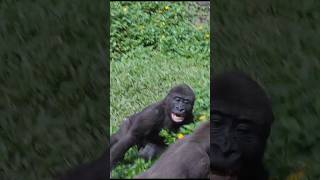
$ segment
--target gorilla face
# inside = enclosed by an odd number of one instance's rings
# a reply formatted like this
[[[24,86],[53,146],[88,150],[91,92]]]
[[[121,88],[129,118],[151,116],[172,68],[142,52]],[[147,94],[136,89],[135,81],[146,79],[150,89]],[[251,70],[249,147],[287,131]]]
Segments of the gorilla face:
[[[214,175],[220,175],[234,179],[238,177],[251,177],[245,174],[257,168],[262,168],[262,160],[266,143],[266,141],[270,131],[270,127],[273,120],[273,115],[269,101],[263,89],[254,81],[244,74],[239,72],[235,72],[231,73],[226,73],[215,77],[213,83],[213,104],[211,108],[212,121],[211,136],[212,160],[211,169]]]
[[[175,94],[172,99],[171,104],[171,117],[172,121],[179,123],[183,121],[184,121],[184,118],[189,114],[187,113],[192,112],[192,107],[193,107],[192,103],[192,99],[191,97],[183,96],[176,94]]]
[[[166,104],[169,104],[169,108],[168,110],[169,116],[174,123],[180,123],[184,122],[185,119],[192,119],[187,117],[192,115],[192,114],[195,97],[193,90],[188,86],[184,84],[173,88],[166,99]]]
[[[238,174],[241,169],[245,164],[244,160],[251,162],[262,158],[265,144],[264,136],[261,132],[262,127],[258,124],[254,123],[254,119],[247,118],[244,116],[232,116],[221,111],[215,110],[213,116],[213,130],[212,134],[214,139],[213,148],[215,158],[214,165],[215,169],[222,173],[231,175]]]

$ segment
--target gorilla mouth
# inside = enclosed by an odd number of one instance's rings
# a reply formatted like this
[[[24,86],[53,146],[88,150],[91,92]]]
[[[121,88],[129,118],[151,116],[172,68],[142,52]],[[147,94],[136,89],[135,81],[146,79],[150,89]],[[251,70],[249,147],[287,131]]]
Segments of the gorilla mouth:
[[[175,113],[171,113],[171,117],[174,122],[182,122],[184,119],[185,118],[181,115]]]

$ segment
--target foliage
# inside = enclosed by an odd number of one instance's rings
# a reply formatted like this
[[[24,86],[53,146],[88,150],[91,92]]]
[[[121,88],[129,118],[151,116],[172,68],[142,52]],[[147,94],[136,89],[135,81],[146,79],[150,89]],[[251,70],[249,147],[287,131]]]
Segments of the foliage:
[[[181,139],[186,137],[193,133],[194,130],[201,124],[205,121],[209,120],[207,119],[205,120],[199,120],[194,123],[189,124],[181,127],[180,128],[179,132],[176,133],[168,131],[167,129],[162,129],[160,133],[160,137],[161,136],[165,138],[165,143],[168,145],[175,143],[177,139]]]
[[[130,56],[130,51],[135,51],[136,48],[143,47],[149,47],[154,50],[167,54],[177,55],[183,57],[192,57],[197,53],[208,53],[209,49],[208,47],[209,41],[208,33],[209,29],[208,25],[204,25],[197,27],[192,24],[193,14],[189,13],[189,8],[188,3],[182,2],[168,3],[170,2],[156,2],[150,3],[144,2],[140,3],[134,2],[111,2],[111,60],[121,60]],[[193,10],[195,5],[189,7]]]
[[[112,177],[121,177],[132,178],[138,174],[142,173],[143,172],[147,169],[153,164],[155,160],[151,160],[147,161],[141,158],[137,158],[138,156],[138,151],[137,147],[134,147],[129,149],[120,165],[117,166],[112,172]]]

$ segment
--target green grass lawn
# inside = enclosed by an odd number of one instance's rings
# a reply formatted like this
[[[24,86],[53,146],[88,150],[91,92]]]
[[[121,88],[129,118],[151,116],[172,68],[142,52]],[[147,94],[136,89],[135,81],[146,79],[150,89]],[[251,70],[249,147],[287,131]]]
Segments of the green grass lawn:
[[[195,92],[196,96],[196,100],[194,112],[198,123],[187,130],[182,130],[181,134],[189,134],[200,122],[199,120],[202,115],[209,120],[210,90],[210,67],[209,30],[208,23],[195,23],[196,14],[200,12],[209,12],[208,9],[198,7],[195,3],[152,3],[144,2],[140,3],[116,2],[111,2],[111,58],[112,56],[110,78],[111,82],[110,95],[111,133],[116,132],[121,122],[128,116],[141,110],[152,103],[162,100],[166,95],[170,88],[180,83],[185,83],[191,86]],[[113,172],[113,178],[130,178],[149,168],[153,162],[147,162],[137,157],[137,150],[135,147],[130,149],[125,158]],[[177,135],[166,135],[167,139],[173,138]]]

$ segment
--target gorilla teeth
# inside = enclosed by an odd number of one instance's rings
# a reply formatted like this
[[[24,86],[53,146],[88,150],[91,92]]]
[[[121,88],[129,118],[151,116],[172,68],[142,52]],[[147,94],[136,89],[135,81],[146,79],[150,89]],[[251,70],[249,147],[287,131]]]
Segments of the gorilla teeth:
[[[184,117],[179,116],[174,113],[173,114],[172,112],[171,117],[174,122],[182,122],[184,119]]]

